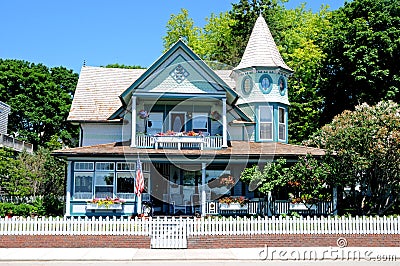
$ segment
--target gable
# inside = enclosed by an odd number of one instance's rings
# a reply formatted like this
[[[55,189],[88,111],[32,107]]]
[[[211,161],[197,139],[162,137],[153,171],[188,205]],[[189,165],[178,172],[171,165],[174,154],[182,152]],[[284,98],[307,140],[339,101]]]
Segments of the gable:
[[[165,53],[138,79],[126,90],[122,93],[120,97],[124,104],[128,103],[132,94],[169,94],[175,95],[178,94],[182,95],[189,94],[207,94],[207,96],[211,96],[215,95],[220,97],[228,95],[234,96],[229,98],[236,98],[237,94],[210,68],[188,47],[182,41],[178,41]]]
[[[136,89],[135,93],[165,93],[192,94],[190,93],[199,94],[220,94],[225,95],[226,92],[222,85],[217,83],[214,78],[208,72],[204,70],[181,49],[178,49],[170,58],[161,64],[159,68],[146,78]]]

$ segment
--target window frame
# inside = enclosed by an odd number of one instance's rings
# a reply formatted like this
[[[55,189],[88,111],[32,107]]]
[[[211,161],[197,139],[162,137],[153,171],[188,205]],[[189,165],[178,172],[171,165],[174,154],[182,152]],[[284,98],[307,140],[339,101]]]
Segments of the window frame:
[[[274,130],[273,126],[274,118],[274,110],[273,106],[259,106],[258,111],[258,139],[261,141],[272,141],[274,138]],[[262,122],[261,119],[261,110],[265,108],[269,108],[271,113],[271,121],[269,122]],[[269,124],[271,129],[271,138],[261,138],[262,126],[262,124]]]
[[[287,137],[286,130],[287,125],[286,124],[286,109],[282,107],[278,107],[278,140],[282,141],[286,141]],[[281,126],[283,126],[283,133],[284,139],[280,138],[281,134]],[[281,114],[283,115],[282,118],[283,118],[283,122],[281,122]],[[281,112],[282,109],[282,114]]]
[[[73,188],[73,192],[72,196],[74,200],[89,200],[93,198],[94,192],[93,194],[94,189],[94,185],[93,187],[94,182],[94,178],[95,174],[94,171],[76,171],[78,172],[74,172],[74,179]],[[79,175],[83,176],[84,175],[91,176],[91,179],[90,192],[77,192],[76,190],[77,180],[77,176]],[[75,195],[78,193],[90,193],[90,197],[88,198],[75,198]]]

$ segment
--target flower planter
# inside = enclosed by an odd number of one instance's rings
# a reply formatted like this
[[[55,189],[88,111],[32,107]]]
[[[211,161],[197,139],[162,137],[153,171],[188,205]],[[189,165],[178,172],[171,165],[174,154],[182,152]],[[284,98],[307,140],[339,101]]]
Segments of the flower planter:
[[[316,204],[310,205],[312,204],[298,203],[290,203],[289,209],[292,211],[316,211],[317,207]]]
[[[231,203],[229,204],[225,203],[220,203],[219,208],[219,209],[224,211],[228,210],[232,211],[243,210],[247,210],[248,206],[247,204],[242,205],[239,203]]]
[[[96,203],[88,203],[86,207],[87,210],[122,210],[122,204],[115,204],[103,205],[105,204],[100,205]]]

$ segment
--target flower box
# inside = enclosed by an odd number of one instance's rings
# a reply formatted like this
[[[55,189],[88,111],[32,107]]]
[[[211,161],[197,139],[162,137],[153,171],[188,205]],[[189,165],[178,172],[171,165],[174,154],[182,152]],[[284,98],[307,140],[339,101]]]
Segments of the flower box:
[[[220,210],[224,211],[228,211],[247,210],[248,206],[248,204],[241,205],[240,203],[229,203],[231,204],[224,203],[220,203],[219,208]]]
[[[87,210],[122,210],[122,204],[107,204],[109,205],[93,203],[88,203],[86,207]]]
[[[292,211],[316,211],[317,207],[315,204],[311,205],[303,203],[290,203],[289,209]]]

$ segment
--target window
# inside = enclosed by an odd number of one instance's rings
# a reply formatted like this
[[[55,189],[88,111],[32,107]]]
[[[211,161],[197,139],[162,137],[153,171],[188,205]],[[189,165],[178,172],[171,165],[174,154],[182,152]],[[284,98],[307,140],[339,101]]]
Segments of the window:
[[[266,94],[270,93],[272,89],[272,80],[270,76],[266,74],[265,74],[261,76],[259,82],[261,91]]]
[[[272,140],[273,138],[273,110],[271,106],[260,106],[259,109],[259,139],[262,140]]]
[[[135,169],[135,167],[136,163],[132,162],[117,162],[117,171],[134,171]]]
[[[92,190],[93,176],[93,172],[85,172],[87,173],[81,172],[76,172],[74,175],[74,193],[73,195],[74,199],[91,199],[92,197]]]
[[[113,172],[114,168],[114,163],[108,162],[96,162],[96,171],[108,171],[112,170]]]
[[[208,117],[207,113],[193,113],[192,116],[192,127],[193,131],[197,132],[197,133],[201,131],[202,132],[208,132]]]
[[[134,173],[132,172],[121,172],[117,173],[117,182],[116,186],[117,192],[117,197],[118,197],[122,199],[134,199],[135,197],[134,190],[135,182]]]
[[[242,85],[242,89],[243,93],[247,95],[250,94],[251,90],[252,90],[253,82],[251,78],[252,77],[246,76],[243,80]]]
[[[94,163],[92,162],[76,162],[75,161],[74,166],[75,171],[93,171],[94,169]]]
[[[109,197],[113,198],[114,176],[115,176],[114,169],[114,163],[108,162],[98,162],[96,163],[95,184],[95,198],[105,198]]]
[[[286,89],[286,83],[285,79],[281,76],[278,81],[278,85],[280,94],[283,96],[285,95]]]
[[[163,113],[161,112],[151,112],[147,123],[147,133],[151,135],[154,135],[158,133],[163,132]]]
[[[285,110],[284,108],[280,108],[278,109],[279,113],[279,140],[287,141],[286,140],[286,119]]]

